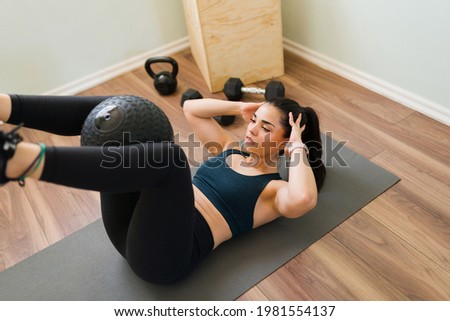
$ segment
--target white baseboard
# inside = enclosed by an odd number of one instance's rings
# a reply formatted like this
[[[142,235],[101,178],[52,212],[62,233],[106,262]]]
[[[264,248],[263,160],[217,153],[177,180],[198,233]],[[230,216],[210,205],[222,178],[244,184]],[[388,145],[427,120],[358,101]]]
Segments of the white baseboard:
[[[351,67],[285,38],[284,41],[284,48],[288,51],[293,53],[323,68],[339,75],[412,109],[424,114],[447,125],[450,125],[450,109],[419,96]],[[143,62],[148,58],[154,56],[167,56],[185,49],[189,47],[189,38],[185,37],[166,45],[152,50],[129,59],[67,84],[44,93],[48,95],[73,95],[98,85],[114,78],[143,66]]]
[[[398,87],[368,74],[337,61],[327,56],[312,50],[286,38],[284,38],[284,49],[293,53],[323,68],[341,76],[382,95],[405,106],[428,116],[447,125],[450,125],[450,109],[419,96]]]
[[[159,56],[170,56],[170,55],[185,49],[189,47],[189,37],[185,37],[171,43],[131,58],[127,60],[94,73],[82,78],[44,93],[47,95],[74,95],[83,91],[91,88],[114,78],[143,66],[145,61],[150,57]]]

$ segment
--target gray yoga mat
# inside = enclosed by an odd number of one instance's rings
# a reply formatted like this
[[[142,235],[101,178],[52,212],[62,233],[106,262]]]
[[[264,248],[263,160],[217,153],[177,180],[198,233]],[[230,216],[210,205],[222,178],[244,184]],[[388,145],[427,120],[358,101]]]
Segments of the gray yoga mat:
[[[236,238],[220,246],[186,279],[176,284],[165,286],[157,286],[145,283],[136,277],[108,240],[100,220],[93,223],[55,244],[32,256],[0,274],[0,300],[110,300],[114,301],[125,300],[129,301],[152,300],[233,300],[280,267],[341,223],[399,180],[400,179],[344,146],[324,136],[324,158],[328,169],[326,182],[320,194],[317,208],[299,219],[281,219]]]

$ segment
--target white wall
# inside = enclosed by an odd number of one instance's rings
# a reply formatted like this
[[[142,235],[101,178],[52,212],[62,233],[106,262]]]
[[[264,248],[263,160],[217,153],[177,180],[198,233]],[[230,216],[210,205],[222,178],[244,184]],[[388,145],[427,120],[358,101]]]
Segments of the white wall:
[[[290,40],[353,68],[420,97],[441,111],[443,116],[449,117],[450,111],[450,1],[446,0],[282,0],[284,36]]]
[[[0,0],[0,92],[44,93],[91,75],[127,60],[187,37],[182,0],[71,0]],[[422,98],[432,106],[442,107],[441,114],[450,119],[450,20],[450,1],[446,0],[282,0],[283,30],[285,38],[341,63]]]
[[[115,0],[0,0],[0,92],[43,93],[97,72],[108,67],[157,48],[186,36],[187,34],[181,0],[135,0],[129,1]]]

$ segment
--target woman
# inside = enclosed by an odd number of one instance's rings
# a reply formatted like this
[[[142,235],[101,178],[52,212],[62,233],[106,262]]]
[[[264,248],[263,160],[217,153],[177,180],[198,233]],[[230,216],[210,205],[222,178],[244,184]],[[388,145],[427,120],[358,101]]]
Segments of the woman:
[[[200,168],[192,181],[186,156],[178,145],[166,142],[139,144],[135,146],[109,147],[55,147],[23,142],[16,129],[8,133],[0,132],[0,185],[16,179],[23,185],[26,177],[73,187],[100,191],[102,216],[107,234],[116,248],[126,259],[133,271],[145,281],[160,284],[171,283],[185,276],[214,249],[228,239],[281,217],[296,218],[311,210],[316,205],[318,192],[325,177],[325,169],[321,161],[320,134],[317,116],[311,108],[301,107],[291,99],[279,98],[261,104],[225,101],[213,99],[189,100],[184,103],[184,113],[197,136],[206,146],[212,142],[218,147],[218,155],[207,160]],[[0,120],[13,124],[23,123],[28,127],[63,135],[79,135],[84,120],[92,109],[107,97],[77,97],[4,95],[0,96]],[[213,120],[214,115],[240,115],[248,122],[243,148],[233,143],[228,133]],[[277,172],[277,159],[285,150],[293,161],[289,170],[289,181],[282,181]],[[99,166],[106,157],[119,154],[130,162],[127,166]],[[139,158],[144,156],[147,160],[145,168]]]

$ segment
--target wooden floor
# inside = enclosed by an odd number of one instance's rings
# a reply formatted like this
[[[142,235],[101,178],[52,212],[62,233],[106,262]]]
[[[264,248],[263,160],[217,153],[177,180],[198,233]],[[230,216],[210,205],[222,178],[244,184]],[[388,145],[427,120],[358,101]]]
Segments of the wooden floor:
[[[284,82],[288,96],[315,108],[319,115],[323,132],[330,132],[334,139],[347,141],[347,146],[400,177],[401,181],[310,247],[241,296],[239,300],[450,300],[450,131],[448,127],[307,62],[286,51],[286,74],[279,79]],[[98,194],[92,192],[82,191],[29,180],[24,189],[12,183],[0,188],[0,271],[6,269],[96,220],[100,215]],[[163,97],[157,95],[143,67],[85,92],[80,95],[134,94],[147,97],[165,110],[181,140],[186,139],[191,132],[183,116],[179,103],[181,93],[189,87],[197,88],[206,96],[224,98],[223,93],[211,95],[189,51],[187,50],[172,56],[179,62],[178,91],[174,95]],[[27,140],[54,145],[79,145],[79,137],[62,137],[24,128],[22,132]],[[229,129],[237,135],[243,134],[244,126],[241,120]],[[256,100],[261,98],[253,96],[246,98]]]

